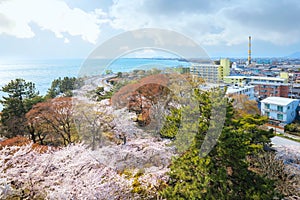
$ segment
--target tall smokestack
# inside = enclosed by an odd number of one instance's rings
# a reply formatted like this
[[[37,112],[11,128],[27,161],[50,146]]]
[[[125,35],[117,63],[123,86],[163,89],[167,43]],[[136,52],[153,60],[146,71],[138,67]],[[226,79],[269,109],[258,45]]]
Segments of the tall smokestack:
[[[248,65],[252,64],[251,63],[251,36],[249,36],[248,49]]]

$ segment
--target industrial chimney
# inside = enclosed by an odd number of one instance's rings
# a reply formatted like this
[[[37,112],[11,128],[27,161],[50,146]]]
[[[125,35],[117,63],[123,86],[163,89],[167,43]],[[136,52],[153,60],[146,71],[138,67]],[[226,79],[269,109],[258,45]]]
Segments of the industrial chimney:
[[[248,65],[252,64],[251,63],[251,36],[249,36],[248,49]]]

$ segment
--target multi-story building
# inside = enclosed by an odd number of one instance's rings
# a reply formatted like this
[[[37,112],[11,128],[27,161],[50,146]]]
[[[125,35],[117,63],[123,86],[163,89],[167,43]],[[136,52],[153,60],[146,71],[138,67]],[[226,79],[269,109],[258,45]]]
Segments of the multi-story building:
[[[215,83],[220,84],[218,83],[223,83],[224,76],[229,76],[230,74],[230,60],[228,59],[220,59],[220,65],[212,64],[201,64],[195,63],[191,65],[190,69],[190,73],[199,77],[203,78],[206,82],[211,83]]]
[[[290,88],[289,95],[289,97],[294,98],[300,99],[300,84],[292,84]]]
[[[269,123],[276,126],[281,126],[281,127],[292,122],[293,122],[297,115],[296,110],[299,104],[299,100],[298,99],[294,99],[279,97],[269,97],[261,101],[261,114],[269,117]]]
[[[289,73],[287,72],[280,72],[279,75],[280,73],[280,78],[287,79],[288,81],[289,77]]]
[[[255,83],[287,83],[287,79],[283,78],[272,77],[268,77],[264,76],[265,77],[259,76],[224,76],[224,82],[228,84],[231,84],[241,86],[248,84]]]
[[[254,86],[244,86],[240,87],[236,86],[229,86],[231,87],[227,87],[226,95],[230,97],[236,95],[244,95],[248,96],[248,99],[251,100],[255,100],[254,91]]]
[[[273,96],[278,97],[284,97],[288,98],[289,94],[289,85],[284,83],[268,83],[254,82],[250,82],[251,85],[255,86],[255,94],[258,98],[262,99]]]
[[[271,96],[284,97],[288,97],[289,95],[289,86],[287,83],[287,79],[284,78],[270,77],[250,76],[225,76],[224,79],[224,83],[231,84],[231,85],[240,86],[251,85],[255,86],[254,91],[255,89],[255,96],[259,98],[265,98]]]
[[[300,82],[300,72],[296,72],[292,73],[291,77],[292,76],[293,83],[294,82],[299,84]]]
[[[243,86],[247,84],[247,77],[245,76],[224,76],[224,83],[233,85],[238,86]]]
[[[190,73],[199,77],[203,78],[206,82],[211,83],[222,83],[224,75],[223,74],[223,67],[219,65],[209,64],[195,64],[190,66]]]
[[[220,66],[224,67],[223,68],[223,76],[229,76],[230,74],[230,66],[231,64],[229,59],[227,58],[222,58],[224,59],[220,59]]]
[[[287,83],[288,81],[287,79],[283,78],[272,77],[260,76],[249,76],[251,77],[247,77],[247,81],[250,83]]]

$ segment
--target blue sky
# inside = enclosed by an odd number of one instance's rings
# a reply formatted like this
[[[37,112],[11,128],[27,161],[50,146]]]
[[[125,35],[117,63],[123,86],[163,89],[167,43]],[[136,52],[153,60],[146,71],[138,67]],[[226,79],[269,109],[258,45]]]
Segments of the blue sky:
[[[237,0],[156,0],[59,0],[0,0],[0,59],[30,59],[73,58],[85,58],[99,45],[114,36],[123,32],[143,28],[161,28],[176,31],[192,39],[205,49],[209,56],[216,57],[247,57],[248,35],[252,35],[252,57],[268,57],[285,56],[300,51],[300,2],[296,0],[253,0],[249,1]]]

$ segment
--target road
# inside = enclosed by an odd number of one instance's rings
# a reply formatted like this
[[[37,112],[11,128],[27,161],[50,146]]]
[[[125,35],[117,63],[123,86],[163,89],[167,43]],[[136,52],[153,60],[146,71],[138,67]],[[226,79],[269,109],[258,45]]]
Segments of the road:
[[[283,138],[278,136],[274,136],[276,137],[271,138],[271,142],[272,142],[274,148],[276,149],[276,147],[286,147],[293,146],[300,147],[300,143],[289,139]]]
[[[293,134],[284,133],[285,136],[295,139],[300,140],[300,136],[292,135]]]

